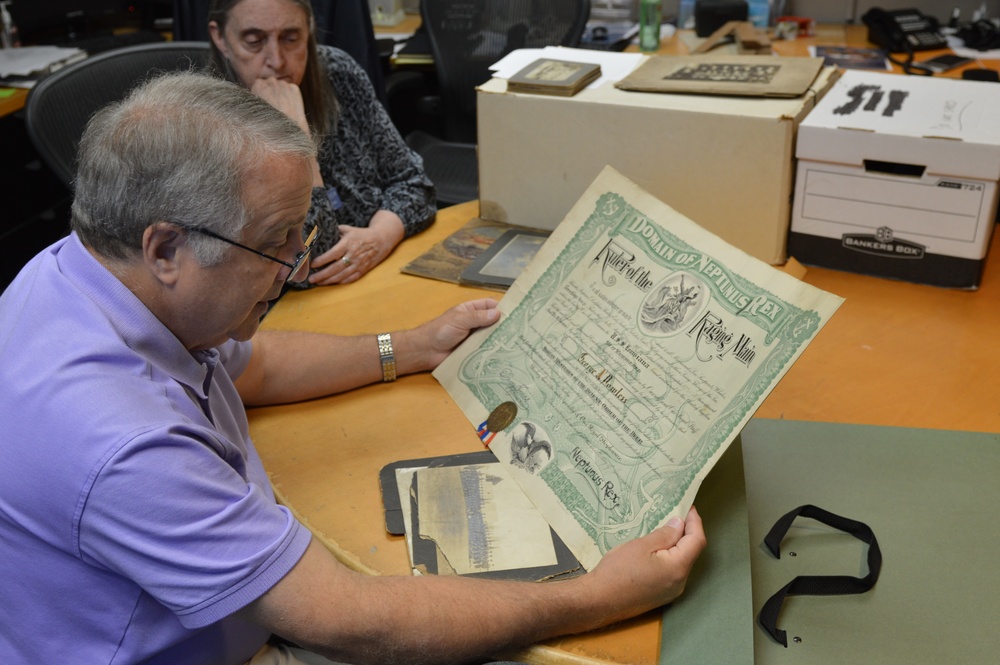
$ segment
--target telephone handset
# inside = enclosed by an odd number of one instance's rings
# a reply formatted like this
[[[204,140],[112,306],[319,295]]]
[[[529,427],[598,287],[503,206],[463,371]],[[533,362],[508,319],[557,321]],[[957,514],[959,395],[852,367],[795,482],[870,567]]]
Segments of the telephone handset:
[[[932,17],[927,16],[915,9],[905,9],[888,11],[877,8],[872,8],[862,16],[862,20],[869,28],[868,39],[892,53],[911,53],[915,51],[947,48],[947,39],[940,34],[938,21]]]

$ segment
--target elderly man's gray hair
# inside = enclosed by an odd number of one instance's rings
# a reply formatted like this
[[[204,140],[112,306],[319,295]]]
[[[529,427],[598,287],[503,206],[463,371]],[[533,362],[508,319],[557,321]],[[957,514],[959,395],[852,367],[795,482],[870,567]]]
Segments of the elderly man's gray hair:
[[[108,258],[128,258],[141,248],[143,232],[149,225],[162,221],[207,228],[227,237],[238,238],[252,214],[246,207],[244,188],[247,172],[273,156],[300,156],[305,160],[316,154],[315,144],[290,118],[239,85],[193,71],[156,76],[133,90],[125,99],[101,109],[89,122],[80,144],[71,224],[86,244]],[[207,265],[219,261],[229,246],[192,233],[190,240],[199,261]]]

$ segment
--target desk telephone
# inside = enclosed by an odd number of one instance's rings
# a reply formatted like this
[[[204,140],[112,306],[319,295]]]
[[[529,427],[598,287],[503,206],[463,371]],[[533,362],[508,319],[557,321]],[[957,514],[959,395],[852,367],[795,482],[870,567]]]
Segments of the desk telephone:
[[[892,53],[910,53],[914,51],[947,48],[947,39],[940,34],[938,21],[932,17],[927,16],[915,9],[905,9],[889,11],[877,8],[872,8],[862,16],[862,21],[869,27],[869,40]]]

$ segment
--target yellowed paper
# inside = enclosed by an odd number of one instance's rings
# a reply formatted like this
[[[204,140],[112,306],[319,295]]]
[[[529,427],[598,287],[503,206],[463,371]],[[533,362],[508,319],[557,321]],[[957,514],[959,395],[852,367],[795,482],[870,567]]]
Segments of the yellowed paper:
[[[417,476],[420,536],[434,541],[455,574],[465,574],[555,565],[557,561],[549,525],[516,484],[504,475],[498,475],[499,464],[483,464],[418,469]]]

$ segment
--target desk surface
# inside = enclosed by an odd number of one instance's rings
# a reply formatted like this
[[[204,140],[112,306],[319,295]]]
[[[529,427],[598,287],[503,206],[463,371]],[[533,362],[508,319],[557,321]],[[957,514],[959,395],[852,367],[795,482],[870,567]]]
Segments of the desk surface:
[[[845,303],[755,414],[766,418],[992,432],[1000,432],[1000,406],[991,387],[1000,373],[1000,357],[990,351],[992,337],[1000,327],[1000,239],[996,234],[981,288],[975,292],[948,290],[811,267],[804,280],[847,299]],[[409,574],[404,538],[385,533],[377,476],[381,466],[398,460],[481,450],[481,442],[456,405],[429,373],[306,403],[250,410],[251,433],[280,497],[344,562],[358,570],[380,574]],[[347,334],[379,332],[414,325],[455,303],[493,293],[399,273],[401,267],[477,214],[476,202],[444,209],[431,229],[404,242],[384,263],[357,284],[289,293],[271,311],[263,326],[270,329],[303,329]],[[582,636],[560,639],[535,648],[520,657],[534,663],[611,663],[654,665],[659,658],[660,612],[652,612],[617,627]]]

